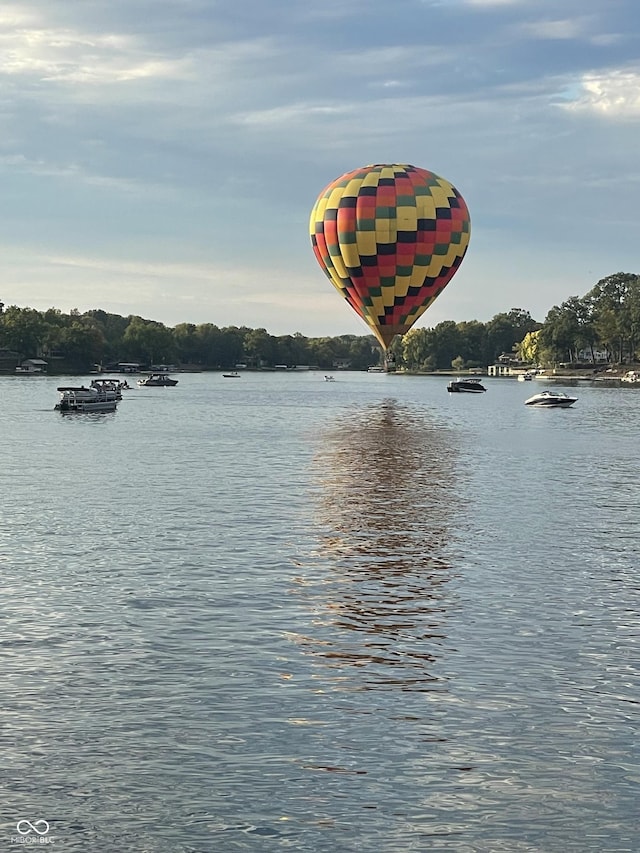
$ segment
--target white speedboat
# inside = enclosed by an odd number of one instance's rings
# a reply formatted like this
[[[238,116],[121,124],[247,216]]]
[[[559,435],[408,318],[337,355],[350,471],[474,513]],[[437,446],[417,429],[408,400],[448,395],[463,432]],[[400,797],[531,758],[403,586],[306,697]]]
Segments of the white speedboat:
[[[487,389],[482,385],[478,379],[471,378],[461,379],[463,378],[449,381],[447,388],[447,392],[484,393]]]
[[[122,398],[116,390],[103,390],[95,388],[82,386],[78,387],[70,386],[62,386],[58,388],[60,399],[55,409],[62,412],[77,412],[81,413],[100,412],[110,412],[116,410],[118,400]]]
[[[567,408],[573,405],[578,398],[567,395],[566,393],[554,391],[542,391],[525,400],[525,405],[529,406],[549,408],[554,407],[563,408]]]
[[[142,387],[171,387],[178,384],[178,380],[172,378],[166,373],[150,373],[145,379],[139,380],[137,384]]]

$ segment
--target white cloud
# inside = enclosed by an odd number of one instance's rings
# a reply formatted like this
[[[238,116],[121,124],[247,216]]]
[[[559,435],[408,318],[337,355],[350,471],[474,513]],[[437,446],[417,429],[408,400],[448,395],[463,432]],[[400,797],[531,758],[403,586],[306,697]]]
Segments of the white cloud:
[[[139,38],[124,32],[103,32],[96,30],[61,27],[52,24],[42,15],[16,7],[9,7],[0,11],[0,74],[10,77],[21,76],[50,81],[61,81],[100,84],[152,78],[157,79],[185,79],[192,70],[187,58],[168,59],[160,52],[152,50]]]
[[[565,109],[581,112],[589,112],[613,118],[626,119],[637,119],[640,115],[640,71],[632,71],[614,70],[607,73],[594,73],[584,75],[577,83],[575,95],[569,103],[562,105]]]

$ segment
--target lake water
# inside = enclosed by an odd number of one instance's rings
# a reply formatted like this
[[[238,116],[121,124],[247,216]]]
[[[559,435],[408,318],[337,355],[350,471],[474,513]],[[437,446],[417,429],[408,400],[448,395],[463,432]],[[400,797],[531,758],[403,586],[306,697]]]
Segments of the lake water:
[[[580,400],[569,410],[532,410],[522,404],[538,384],[488,379],[486,395],[447,394],[445,378],[339,373],[333,383],[312,372],[252,374],[231,381],[218,374],[180,375],[177,388],[132,388],[111,415],[63,415],[53,410],[63,378],[0,378],[0,567],[2,571],[0,849],[52,842],[56,851],[203,853],[300,851],[378,853],[417,851],[567,853],[640,851],[639,767],[640,505],[640,391],[587,385],[573,388]]]

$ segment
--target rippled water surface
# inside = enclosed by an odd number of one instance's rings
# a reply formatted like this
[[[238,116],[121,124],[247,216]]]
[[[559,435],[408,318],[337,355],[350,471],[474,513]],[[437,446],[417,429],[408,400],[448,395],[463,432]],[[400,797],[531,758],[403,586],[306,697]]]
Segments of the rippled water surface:
[[[299,851],[385,853],[412,851],[571,853],[640,851],[639,809],[640,391],[587,386],[575,388],[579,401],[570,410],[532,410],[523,405],[532,384],[488,379],[486,395],[447,395],[445,379],[343,373],[332,384],[312,373],[248,375],[231,382],[216,374],[180,375],[176,389],[133,388],[113,414],[65,416],[53,411],[61,378],[0,378],[0,568],[2,572],[0,849],[12,848],[46,823],[57,851],[203,853]]]

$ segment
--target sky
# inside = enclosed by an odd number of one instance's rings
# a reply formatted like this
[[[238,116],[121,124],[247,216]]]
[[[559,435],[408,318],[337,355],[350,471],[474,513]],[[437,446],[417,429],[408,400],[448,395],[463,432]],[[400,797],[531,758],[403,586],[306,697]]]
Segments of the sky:
[[[323,274],[310,248],[309,212],[322,189],[343,173],[370,163],[409,163],[432,171],[453,183],[467,202],[472,220],[469,250],[456,276],[415,326],[432,327],[443,321],[486,320],[517,307],[542,322],[550,309],[573,296],[584,296],[600,279],[618,272],[640,273],[640,4],[635,0],[235,0],[8,0],[0,6],[0,298],[6,305],[83,311],[96,308],[126,316],[133,314],[174,326],[183,323],[264,328],[273,335],[335,336],[370,332]]]

